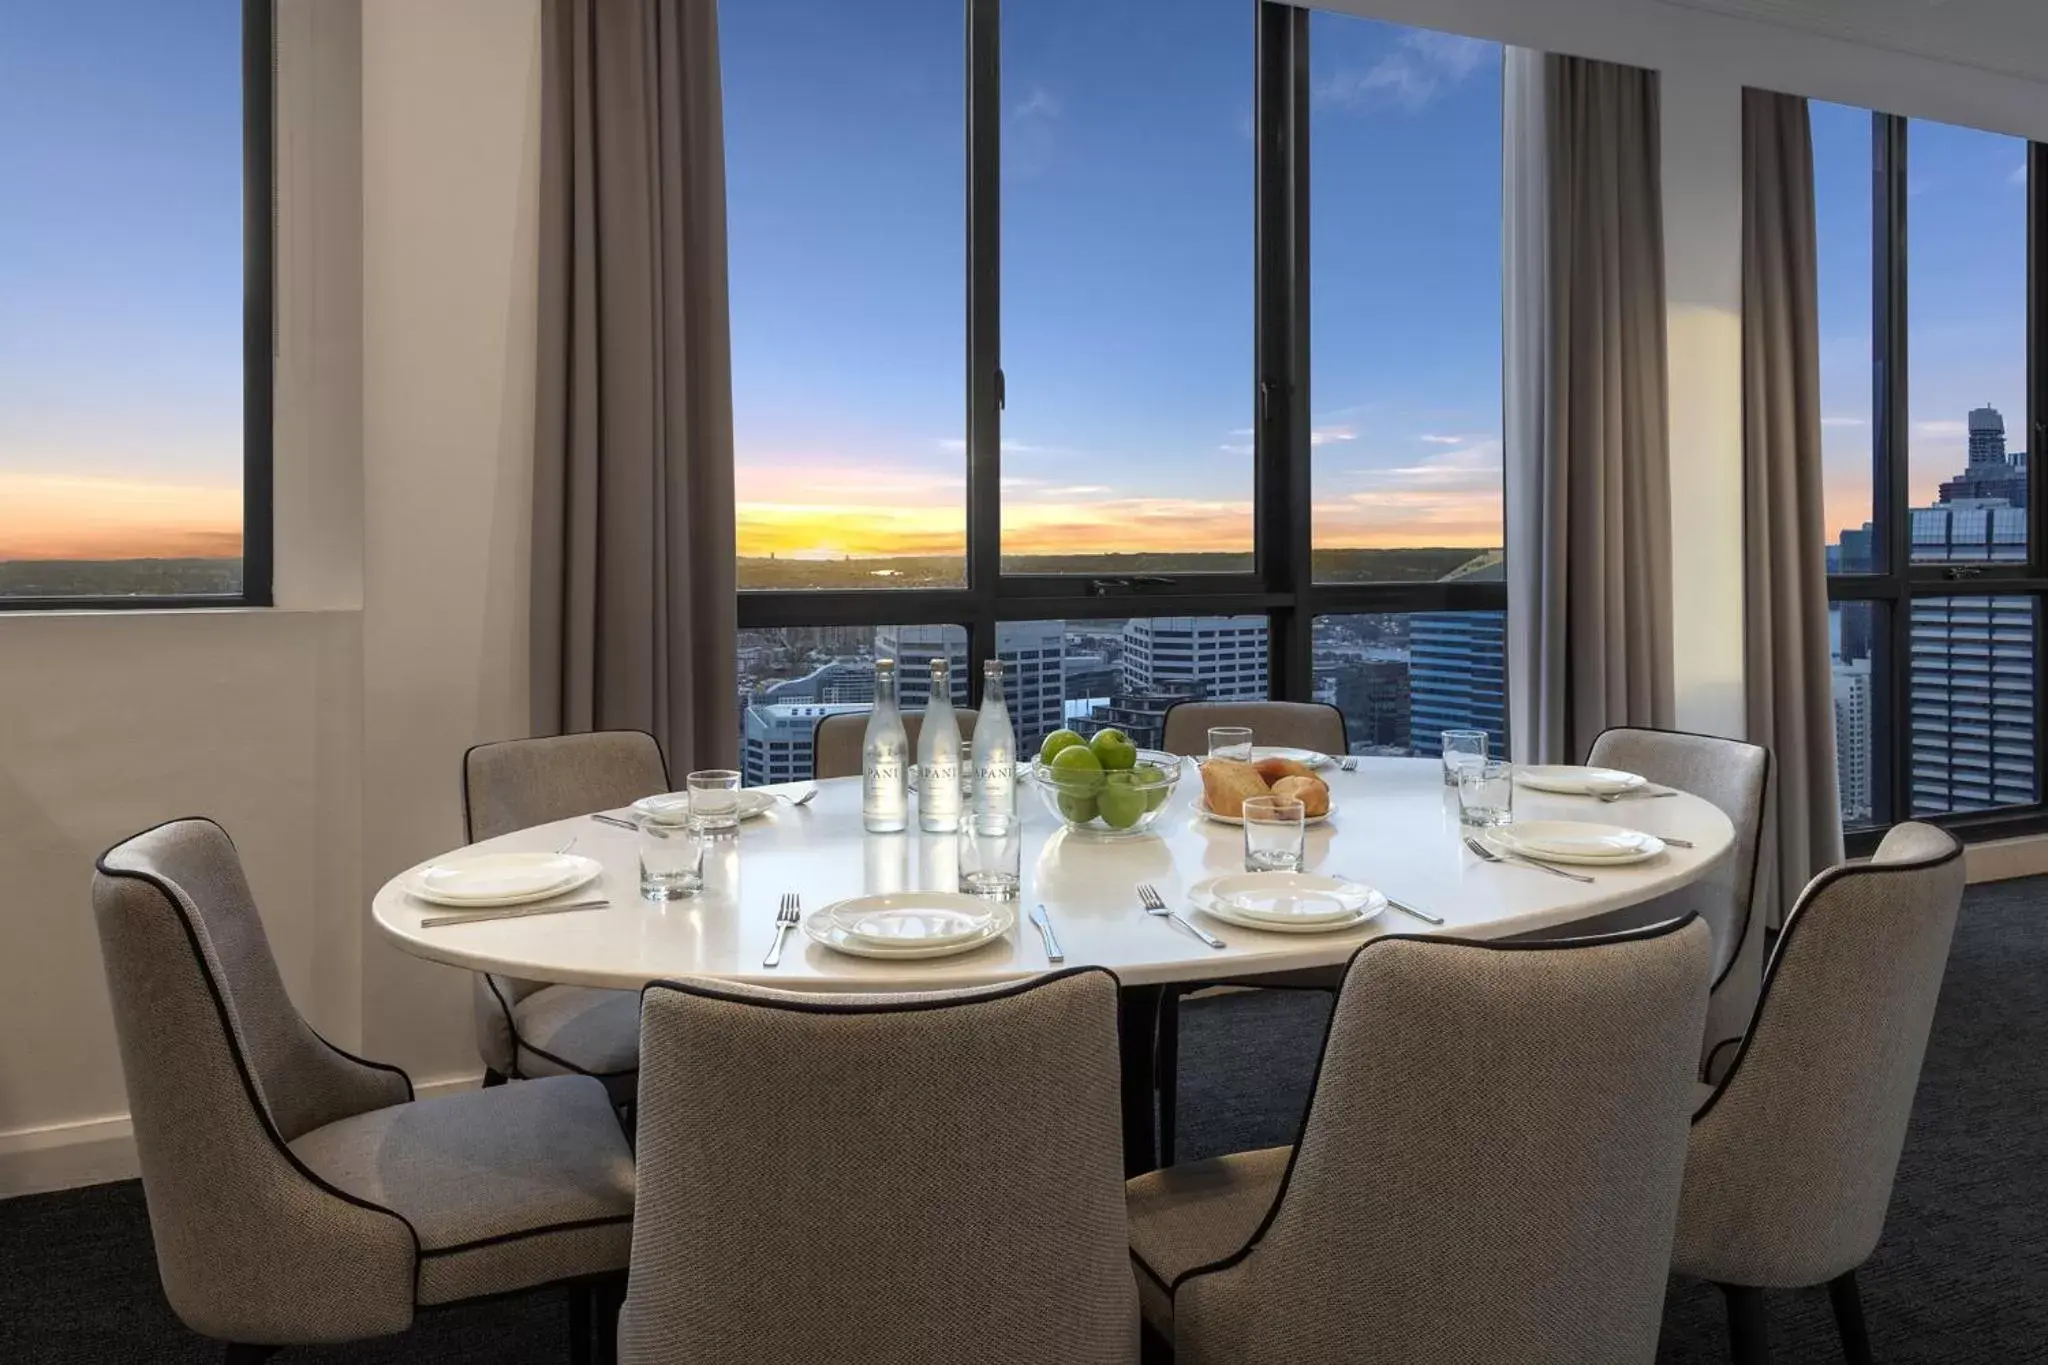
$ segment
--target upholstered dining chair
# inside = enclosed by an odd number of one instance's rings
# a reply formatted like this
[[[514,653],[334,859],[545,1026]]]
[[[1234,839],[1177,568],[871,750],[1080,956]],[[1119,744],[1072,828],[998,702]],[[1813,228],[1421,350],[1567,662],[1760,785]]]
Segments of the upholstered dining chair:
[[[658,981],[643,992],[642,1084],[637,1149],[642,1172],[628,1292],[618,1333],[624,1365],[808,1365],[821,1361],[974,1362],[978,1365],[1123,1365],[1137,1356],[1137,1303],[1124,1238],[1116,977],[1087,967],[987,989],[833,999],[726,985]]]
[[[1217,702],[1184,700],[1169,707],[1164,716],[1162,749],[1177,755],[1200,757],[1207,755],[1207,732],[1211,727],[1236,726],[1252,729],[1256,744],[1301,748],[1341,757],[1349,753],[1345,721],[1340,710],[1329,704],[1279,701]]]
[[[1542,1365],[1650,1362],[1656,1351],[1693,1086],[1691,1063],[1706,1002],[1710,933],[1697,917],[1599,938],[1494,944],[1405,935],[1375,939],[1353,955],[1332,1018],[1298,1143],[1162,1169],[1129,1182],[1130,1239],[1145,1321],[1183,1365],[1360,1365],[1479,1361]]]
[[[228,1362],[259,1362],[280,1346],[352,1341],[406,1330],[420,1309],[621,1272],[625,1268],[634,1198],[632,1156],[603,1086],[588,1078],[566,1077],[417,1101],[405,1072],[342,1053],[309,1027],[287,996],[234,847],[216,823],[189,818],[157,827],[112,848],[98,861],[93,898],[160,1277],[173,1310],[193,1330],[228,1343]]]
[[[494,742],[474,746],[463,757],[465,834],[471,843],[577,815],[622,808],[643,797],[671,789],[663,753],[653,736],[637,731],[606,731]],[[634,992],[536,982],[498,974],[476,973],[473,982],[473,1015],[487,1086],[509,1079],[561,1075],[588,1075],[603,1080],[618,1104],[631,1104],[638,1050],[638,998]]]
[[[862,753],[869,712],[841,712],[821,718],[814,730],[814,778],[818,780],[859,775],[862,771]],[[904,712],[902,716],[911,753],[916,754],[923,721],[923,712]],[[963,739],[970,738],[978,718],[978,709],[955,707],[954,712]]]
[[[1653,783],[1686,791],[1718,807],[1734,826],[1735,842],[1731,853],[1702,881],[1626,912],[1633,918],[1657,920],[1696,909],[1707,922],[1714,940],[1713,979],[1701,1054],[1701,1078],[1712,1081],[1726,1066],[1753,1013],[1761,984],[1766,925],[1755,903],[1759,855],[1771,775],[1770,751],[1760,746],[1717,736],[1622,726],[1596,736],[1586,762],[1640,774]],[[1627,801],[1604,807],[1610,812],[1624,812]]]
[[[1727,1298],[1734,1358],[1741,1365],[1761,1365],[1768,1353],[1763,1290],[1828,1284],[1847,1359],[1858,1365],[1872,1360],[1856,1276],[1882,1232],[1964,887],[1963,847],[1953,836],[1928,824],[1907,823],[1890,830],[1869,863],[1831,867],[1808,884],[1781,931],[1751,1025],[1725,1077],[1702,1093],[1692,1127],[1672,1268],[1718,1283]]]

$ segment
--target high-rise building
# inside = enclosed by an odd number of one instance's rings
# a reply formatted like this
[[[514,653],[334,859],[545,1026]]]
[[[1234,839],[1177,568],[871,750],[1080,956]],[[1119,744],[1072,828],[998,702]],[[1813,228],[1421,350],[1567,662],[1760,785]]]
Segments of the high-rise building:
[[[1837,660],[1831,669],[1840,808],[1844,824],[1865,824],[1874,819],[1871,711],[1871,665],[1868,655],[1848,661]]]
[[[1123,680],[1125,692],[1140,693],[1174,690],[1211,700],[1264,700],[1268,694],[1268,624],[1263,616],[1139,618],[1126,622],[1123,632]]]
[[[1021,752],[1035,748],[1044,736],[1062,725],[1064,628],[1061,622],[1014,622],[998,626],[996,656],[1003,666],[1005,698]],[[930,698],[930,660],[943,655],[950,661],[952,701],[956,707],[968,705],[970,683],[965,634],[957,628],[941,626],[888,627],[876,633],[876,655],[898,660],[899,701],[905,710],[922,710]]]
[[[1417,754],[1440,753],[1443,730],[1468,728],[1487,731],[1492,752],[1506,753],[1506,714],[1505,613],[1492,611],[1417,613],[1410,620],[1410,670],[1409,683],[1410,743]]]
[[[2025,508],[2027,456],[2024,452],[2007,454],[2004,420],[1999,410],[1988,405],[1970,411],[1967,422],[1968,442],[1967,462],[1963,472],[1940,485],[1938,503],[1992,502],[2016,509]]]
[[[832,714],[865,712],[871,703],[816,704],[812,703],[757,703],[748,707],[742,716],[741,769],[746,786],[809,780],[814,774],[814,734],[819,721]]]

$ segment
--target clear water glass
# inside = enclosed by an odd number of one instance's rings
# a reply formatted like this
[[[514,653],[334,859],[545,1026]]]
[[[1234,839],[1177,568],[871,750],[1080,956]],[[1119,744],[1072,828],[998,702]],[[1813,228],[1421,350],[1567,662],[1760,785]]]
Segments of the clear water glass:
[[[1297,799],[1270,796],[1256,796],[1244,800],[1243,821],[1245,852],[1244,866],[1247,871],[1301,871],[1304,863],[1305,833],[1305,805]]]
[[[694,896],[704,888],[704,841],[691,824],[642,814],[634,817],[639,830],[638,841],[641,893],[644,898],[664,901]]]
[[[1455,787],[1459,784],[1459,773],[1466,764],[1484,762],[1488,756],[1488,735],[1486,731],[1471,729],[1444,730],[1441,735],[1444,786]]]
[[[964,893],[1000,900],[1017,899],[1021,889],[1021,821],[1017,815],[998,812],[971,813],[961,820],[958,837],[958,888]]]
[[[708,837],[728,837],[736,835],[739,827],[738,798],[742,774],[731,770],[703,770],[691,773],[686,777],[691,824]]]
[[[1459,768],[1458,791],[1461,824],[1475,828],[1495,828],[1513,823],[1513,764],[1500,759],[1484,759]]]
[[[1207,731],[1208,747],[1208,757],[1244,762],[1251,761],[1253,745],[1253,731],[1246,727],[1212,727]]]

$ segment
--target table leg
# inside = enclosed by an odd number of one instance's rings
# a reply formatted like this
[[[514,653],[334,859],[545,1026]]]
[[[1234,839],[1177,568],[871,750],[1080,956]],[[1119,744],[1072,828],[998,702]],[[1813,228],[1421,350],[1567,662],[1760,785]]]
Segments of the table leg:
[[[1162,990],[1157,986],[1124,986],[1119,993],[1119,1037],[1126,1178],[1156,1169],[1158,1142],[1156,1062],[1156,1039]]]

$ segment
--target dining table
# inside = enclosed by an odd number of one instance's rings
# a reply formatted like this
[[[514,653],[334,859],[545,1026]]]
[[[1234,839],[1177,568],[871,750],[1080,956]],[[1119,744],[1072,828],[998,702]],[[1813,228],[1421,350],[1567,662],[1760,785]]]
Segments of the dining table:
[[[685,899],[649,900],[639,894],[638,833],[598,817],[629,821],[629,811],[593,812],[482,841],[464,852],[574,851],[602,864],[602,874],[576,897],[606,902],[592,909],[428,926],[446,910],[413,897],[403,872],[376,892],[371,912],[381,933],[404,952],[449,966],[539,981],[633,990],[661,978],[727,982],[805,992],[890,992],[990,985],[1077,965],[1107,967],[1119,980],[1127,1166],[1148,1170],[1155,1147],[1153,1035],[1162,989],[1343,965],[1365,943],[1381,935],[1420,934],[1480,940],[1549,935],[1676,892],[1708,875],[1733,849],[1735,829],[1718,806],[1685,792],[1607,802],[1595,796],[1516,790],[1515,819],[1594,820],[1680,841],[1632,865],[1570,868],[1585,881],[1515,862],[1488,862],[1468,847],[1455,793],[1436,758],[1365,757],[1318,772],[1330,788],[1330,814],[1306,829],[1303,868],[1371,886],[1393,903],[1363,925],[1330,933],[1276,932],[1223,923],[1189,907],[1188,888],[1203,879],[1244,870],[1243,830],[1200,812],[1201,783],[1192,763],[1148,831],[1113,838],[1067,827],[1020,784],[1021,887],[1015,927],[967,953],[912,961],[849,956],[793,930],[776,966],[764,966],[782,905],[792,896],[805,913],[852,896],[958,888],[958,835],[909,831],[874,835],[864,830],[858,776],[761,788],[782,798],[727,838],[706,841],[702,891]],[[1219,949],[1140,904],[1143,885],[1223,943]],[[1027,913],[1041,905],[1064,957],[1055,965]]]

